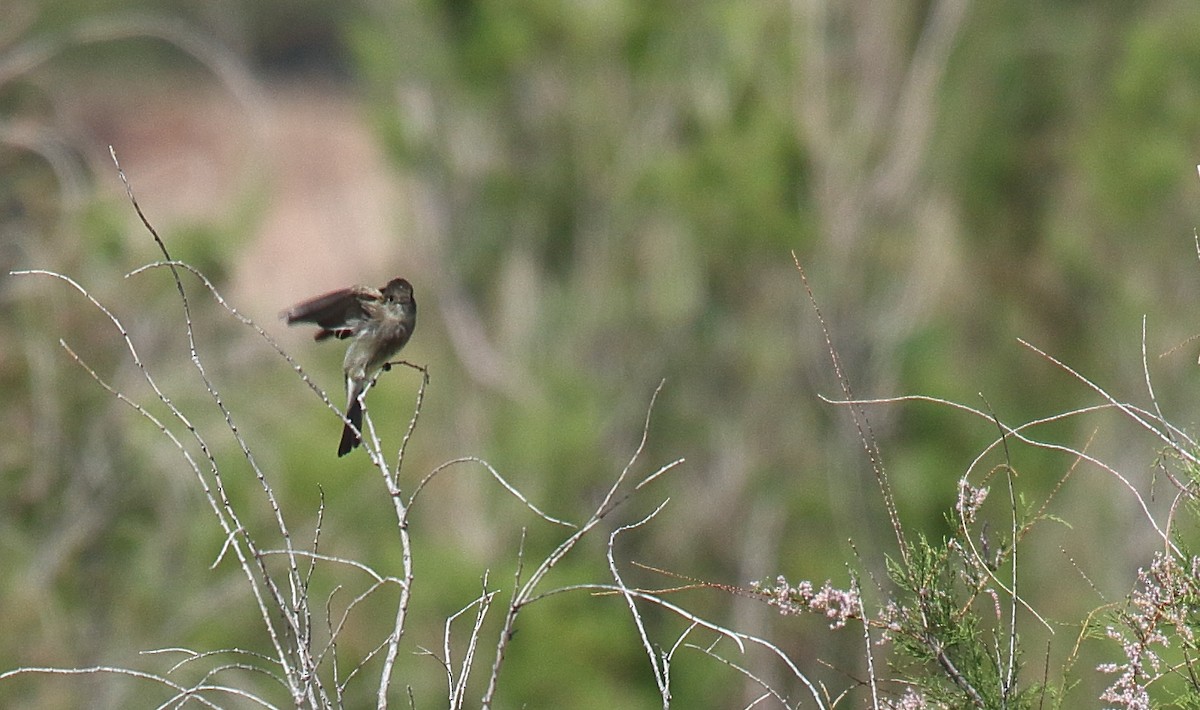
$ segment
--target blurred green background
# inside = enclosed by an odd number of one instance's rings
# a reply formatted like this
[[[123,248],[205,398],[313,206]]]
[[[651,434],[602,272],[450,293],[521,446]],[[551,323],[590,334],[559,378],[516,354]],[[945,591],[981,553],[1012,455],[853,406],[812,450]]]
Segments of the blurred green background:
[[[111,323],[64,283],[7,271],[48,268],[74,277],[122,318],[152,374],[208,435],[232,492],[268,548],[274,524],[256,483],[191,365],[175,288],[165,270],[121,278],[159,254],[128,203],[107,151],[113,145],[146,213],[176,257],[201,267],[235,306],[275,337],[339,400],[341,349],[284,328],[275,315],[295,301],[337,287],[405,275],[415,285],[420,321],[405,358],[429,366],[432,380],[403,476],[407,489],[439,463],[468,454],[488,460],[535,503],[555,516],[582,521],[635,450],[653,389],[665,378],[639,475],[682,456],[687,462],[637,495],[606,530],[672,501],[653,523],[626,535],[620,555],[698,579],[741,586],[779,574],[847,585],[847,563],[878,575],[895,545],[872,472],[846,410],[817,399],[843,395],[790,252],[803,263],[856,396],[926,394],[989,409],[1011,425],[1101,401],[1095,394],[1015,342],[1024,337],[1121,397],[1146,405],[1140,319],[1147,316],[1146,356],[1166,418],[1190,431],[1196,418],[1200,280],[1193,230],[1200,222],[1200,6],[1193,2],[688,2],[501,0],[177,2],[6,0],[0,36],[0,368],[0,667],[97,664],[164,669],[170,662],[137,654],[151,648],[266,648],[244,580],[229,560],[210,570],[224,539],[179,453],[148,422],[99,388],[57,345],[61,337],[113,385],[162,414]],[[334,458],[338,421],[252,331],[238,324],[190,282],[199,351],[302,542],[310,538],[324,490],[323,550],[399,571],[392,509],[364,456]],[[433,482],[414,514],[418,580],[412,622],[396,678],[426,708],[445,702],[443,671],[417,648],[440,648],[443,619],[477,596],[484,571],[505,600],[523,528],[529,560],[544,557],[564,535],[524,510],[481,469],[463,466]],[[1085,613],[1124,596],[1156,542],[1133,499],[1108,473],[1081,467],[1059,491],[1051,510],[1068,524],[1038,527],[1022,559],[1025,595],[1056,627],[1027,629],[1059,664],[1070,656]],[[501,707],[660,707],[647,661],[621,601],[574,593],[531,606],[520,622],[499,694]],[[959,479],[996,427],[945,407],[916,403],[868,410],[906,528],[941,537]],[[718,622],[774,640],[806,671],[840,689],[865,675],[857,633],[829,633],[820,619],[781,618],[757,601],[695,589],[674,599]],[[1159,443],[1113,416],[1088,416],[1037,429],[1036,437],[1081,447],[1125,473],[1160,513],[1172,495],[1154,469]],[[0,683],[3,707],[127,707],[162,702],[160,690],[122,679],[24,677]],[[740,707],[758,694],[740,675],[694,652],[681,654],[673,676],[676,707]],[[371,395],[371,411],[392,452],[408,422],[419,380],[410,371],[391,372]],[[1018,489],[1035,506],[1072,467],[1070,457],[1014,446]],[[348,658],[370,651],[390,628],[389,597],[359,612],[340,649]],[[550,585],[607,581],[601,537],[565,561]],[[1075,665],[1077,702],[1088,707],[1107,681],[1090,670],[1112,650],[1098,641]],[[740,661],[798,699],[804,695],[777,664],[757,655]],[[669,647],[684,624],[650,613],[656,642]],[[630,567],[630,584],[670,587],[679,581]],[[373,701],[370,682],[349,688],[351,707]],[[323,588],[364,581],[334,569]]]

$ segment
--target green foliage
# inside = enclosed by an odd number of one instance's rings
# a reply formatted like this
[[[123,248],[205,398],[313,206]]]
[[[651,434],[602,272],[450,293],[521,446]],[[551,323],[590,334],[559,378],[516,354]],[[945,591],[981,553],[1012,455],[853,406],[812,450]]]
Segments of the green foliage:
[[[917,538],[906,561],[888,560],[889,575],[900,590],[889,623],[897,625],[888,632],[900,656],[894,668],[900,676],[917,684],[929,698],[953,707],[977,705],[984,707],[1034,707],[1027,701],[1021,701],[1022,693],[1000,695],[1005,685],[996,661],[1008,652],[995,644],[1003,638],[1003,629],[981,619],[978,608],[978,579],[964,580],[963,560],[948,541],[932,546],[923,535]]]

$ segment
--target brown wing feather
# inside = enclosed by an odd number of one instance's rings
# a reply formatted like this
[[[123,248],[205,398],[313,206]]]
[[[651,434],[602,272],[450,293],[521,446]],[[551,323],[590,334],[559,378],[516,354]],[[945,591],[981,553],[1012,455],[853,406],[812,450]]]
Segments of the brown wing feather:
[[[382,296],[378,290],[368,287],[356,286],[351,288],[333,291],[302,302],[285,311],[282,315],[289,325],[299,323],[313,323],[321,327],[315,338],[321,340],[332,336],[344,338],[351,334],[355,326],[367,316],[363,303],[380,300]]]

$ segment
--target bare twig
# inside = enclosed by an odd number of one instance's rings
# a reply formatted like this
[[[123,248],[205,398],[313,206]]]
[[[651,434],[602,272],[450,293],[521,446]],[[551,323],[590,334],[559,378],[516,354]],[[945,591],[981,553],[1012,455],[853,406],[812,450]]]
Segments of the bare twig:
[[[162,390],[143,362],[127,330],[115,314],[101,303],[85,288],[69,277],[55,272],[43,270],[12,271],[13,275],[41,275],[56,278],[68,284],[81,294],[109,320],[120,335],[136,368],[159,400],[186,429],[200,448],[214,483],[210,487],[204,473],[183,444],[164,424],[141,405],[114,388],[80,358],[65,342],[60,340],[60,344],[77,363],[105,390],[153,423],[159,431],[165,435],[180,452],[200,483],[203,492],[228,539],[240,531],[242,543],[232,546],[254,594],[259,611],[285,670],[289,668],[283,646],[249,560],[254,557],[255,543],[240,521],[226,493],[219,469],[205,439],[189,419]],[[260,562],[260,570],[265,576],[267,572]]]
[[[303,584],[293,550],[290,533],[277,500],[271,487],[247,443],[241,435],[233,416],[205,368],[197,347],[190,304],[179,273],[165,244],[142,210],[130,183],[119,163],[115,150],[110,146],[110,155],[125,186],[127,196],[146,230],[150,233],[169,266],[183,312],[190,358],[205,387],[238,445],[244,458],[253,470],[265,497],[273,512],[277,528],[288,551],[289,572],[287,576],[289,590],[287,601],[266,568],[260,563],[259,568],[264,585],[273,598],[275,607],[281,611],[293,641],[289,650],[296,655],[297,668],[295,674],[287,673],[296,701],[305,696],[315,703],[315,694],[320,694],[319,681],[309,652],[311,621],[302,591]],[[281,661],[287,669],[290,665],[281,652]]]
[[[903,531],[896,505],[877,440],[859,400],[854,398],[847,373],[843,369],[838,352],[833,343],[831,334],[797,255],[793,252],[793,260],[807,294],[810,304],[816,315],[825,340],[827,351],[832,361],[835,373],[844,395],[842,403],[848,405],[860,441],[869,459],[902,557],[907,564],[909,557],[908,543]]]
[[[483,708],[490,708],[497,690],[499,677],[507,648],[511,640],[516,621],[522,609],[540,597],[536,591],[545,577],[575,546],[585,536],[627,498],[617,498],[617,493],[639,459],[648,439],[651,417],[655,402],[665,382],[660,382],[652,396],[647,411],[640,440],[629,461],[614,481],[587,521],[580,526],[539,564],[524,583],[515,591],[504,620],[497,642],[494,662],[487,686],[481,702]]]
[[[262,707],[271,708],[270,704],[254,695],[234,687],[214,685],[200,685],[186,687],[159,675],[130,669],[107,666],[92,666],[81,668],[26,667],[0,673],[0,681],[17,676],[38,674],[72,676],[82,675],[111,674],[152,681],[176,691],[176,695],[166,704],[170,704],[187,700],[194,700],[207,707],[216,709],[222,707],[201,693],[221,693],[244,699]]]
[[[475,463],[485,468],[500,485],[509,493],[516,498],[532,512],[539,517],[553,524],[576,529],[577,525],[554,517],[544,512],[530,501],[514,486],[510,483],[488,462],[475,456],[464,456],[444,462],[436,467],[421,480],[410,497],[406,505],[411,506],[415,501],[419,493],[438,475],[455,466],[466,463]]]
[[[609,536],[606,553],[609,569],[618,589],[620,589],[629,609],[640,639],[649,659],[665,710],[670,706],[671,693],[669,685],[668,658],[659,659],[650,640],[632,594],[625,584],[616,564],[614,549],[617,536],[626,531],[641,527],[658,515],[668,503],[663,500],[655,509],[640,520],[630,524],[618,527]]]

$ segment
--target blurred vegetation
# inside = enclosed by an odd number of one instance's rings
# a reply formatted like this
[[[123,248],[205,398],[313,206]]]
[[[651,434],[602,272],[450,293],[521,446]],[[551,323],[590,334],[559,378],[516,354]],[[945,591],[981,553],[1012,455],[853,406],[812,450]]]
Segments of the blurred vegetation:
[[[146,18],[168,19],[221,48],[259,80],[338,82],[363,100],[375,135],[423,218],[397,230],[397,250],[419,251],[429,273],[411,274],[423,312],[414,347],[434,374],[408,475],[462,454],[484,457],[554,516],[582,517],[634,451],[653,387],[668,381],[652,421],[645,466],[688,459],[625,513],[633,521],[670,495],[663,517],[628,536],[626,558],[733,586],[775,576],[845,579],[851,539],[868,569],[880,572],[893,540],[872,473],[846,411],[816,397],[842,397],[823,337],[791,259],[793,250],[805,267],[856,396],[924,394],[970,403],[1013,425],[1098,401],[1094,394],[1015,342],[1027,339],[1119,395],[1145,403],[1140,318],[1147,313],[1149,364],[1167,417],[1190,428],[1197,408],[1195,345],[1170,350],[1198,330],[1191,306],[1200,294],[1193,230],[1200,222],[1195,147],[1200,141],[1200,7],[1190,2],[792,3],[492,1],[173,3],[16,2],[0,47],[0,387],[6,394],[0,429],[0,566],[18,572],[0,577],[0,671],[20,665],[135,664],[137,650],[169,646],[256,648],[263,643],[235,570],[208,571],[222,537],[162,437],[95,385],[56,345],[61,336],[113,384],[147,395],[110,323],[62,283],[8,277],[12,268],[50,268],[70,275],[126,315],[151,367],[217,422],[187,362],[179,309],[165,272],[119,278],[157,255],[121,200],[93,187],[113,180],[104,143],[69,119],[70,87],[98,80],[169,86],[174,76],[218,73],[178,43],[135,39]],[[387,567],[398,564],[376,483],[330,462],[330,416],[202,292],[194,297],[204,353],[301,529],[310,530],[321,484],[328,505],[326,539],[340,553]],[[658,696],[622,604],[579,596],[532,609],[511,651],[505,707],[656,707]],[[552,549],[562,532],[532,521],[483,474],[459,472],[431,490],[414,523],[426,603],[443,616],[414,620],[413,637],[436,646],[443,617],[471,600],[486,566],[493,582],[510,579],[523,525],[532,560]],[[1063,587],[1031,598],[1065,624],[1126,593],[1153,540],[1129,533],[1139,513],[1111,479],[1091,470],[1078,472],[1055,498],[1056,512],[1072,529],[1048,531],[1026,574]],[[958,477],[996,434],[993,426],[932,404],[869,409],[905,525],[933,539],[943,536]],[[858,639],[785,618],[750,601],[691,592],[690,604],[769,636],[810,668],[816,656],[858,674]],[[226,288],[256,215],[257,184],[239,206],[163,238]],[[1156,446],[1101,417],[1043,426],[1036,436],[1082,446],[1150,489]],[[124,706],[139,696],[124,684],[25,679],[0,685],[5,707]],[[714,678],[711,661],[698,658],[675,669],[678,707],[733,707],[743,695],[738,676]],[[1067,456],[1016,448],[1017,486],[1034,501],[1046,496],[1073,464]],[[408,412],[416,383],[403,374],[373,395],[373,412]],[[432,660],[402,659],[422,703],[443,692]],[[129,28],[130,39],[96,43],[82,30],[102,21]],[[559,582],[597,581],[595,562],[570,559]],[[1106,682],[1087,678],[1088,660],[1075,696],[1087,706]],[[229,484],[251,506],[257,485],[247,474]],[[678,581],[639,571],[630,584],[666,587]],[[1075,631],[1048,640],[1056,658],[1070,652]],[[1088,577],[1064,573],[1059,545]],[[239,454],[227,440],[220,455],[236,469]],[[378,643],[367,628],[351,644]],[[339,352],[319,360],[335,373]],[[562,660],[549,678],[545,658]]]

